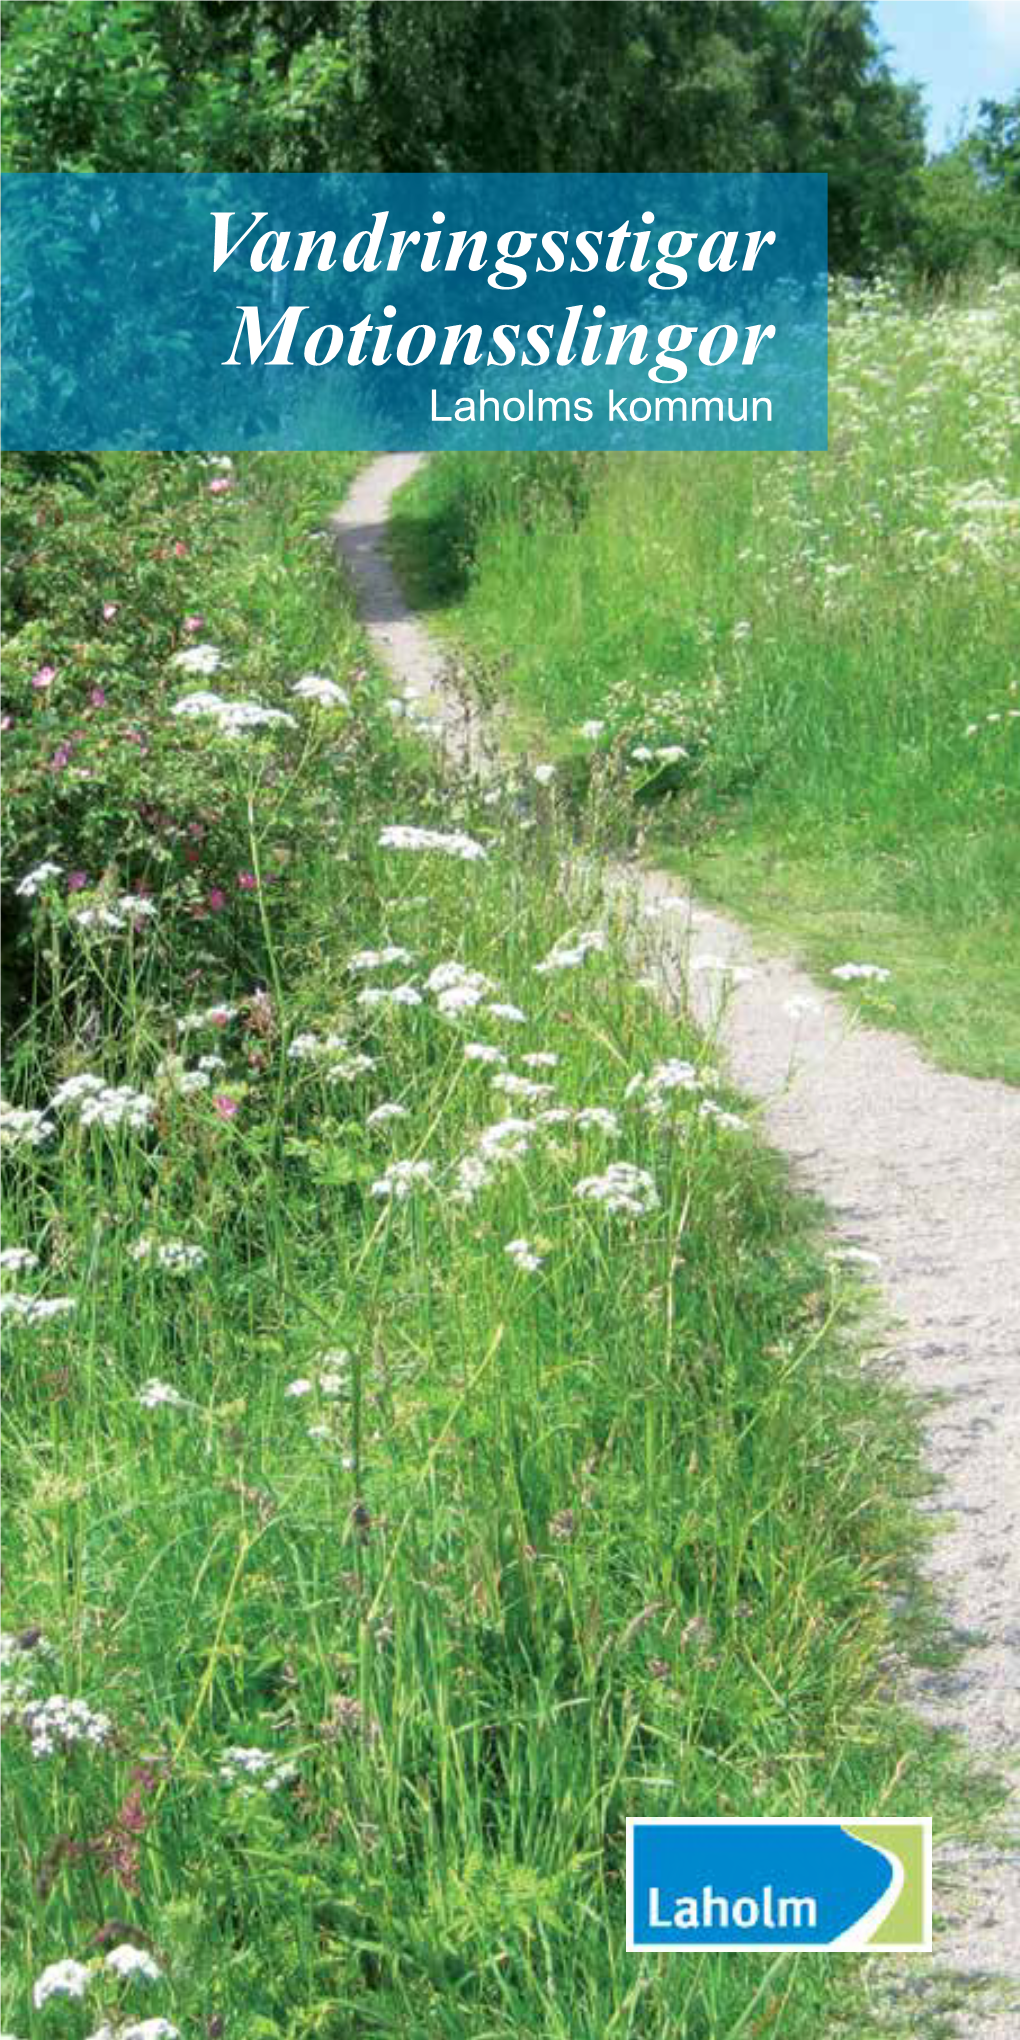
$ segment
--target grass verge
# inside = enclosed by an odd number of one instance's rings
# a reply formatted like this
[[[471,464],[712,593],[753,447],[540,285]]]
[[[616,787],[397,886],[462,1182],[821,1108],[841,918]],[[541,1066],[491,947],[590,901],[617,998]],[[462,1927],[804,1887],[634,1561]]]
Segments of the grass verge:
[[[1015,645],[1020,603],[1020,488],[1011,364],[1020,345],[1020,284],[1012,272],[988,290],[917,308],[883,287],[833,305],[830,452],[811,456],[441,456],[415,480],[399,508],[394,542],[414,595],[452,633],[500,710],[509,744],[555,758],[582,784],[594,750],[612,753],[625,795],[620,829],[642,828],[657,859],[681,865],[700,889],[825,971],[844,961],[869,961],[891,973],[867,1017],[912,1031],[936,1059],[976,1074],[1020,1082],[1020,955],[1014,906],[1020,890],[1019,706]]]
[[[384,707],[319,526],[344,480],[342,463],[263,457],[236,463],[216,497],[199,462],[128,464],[81,507],[67,498],[12,631],[16,817],[34,855],[14,868],[31,1002],[9,1040],[5,1113],[6,1543],[4,1836],[7,2030],[80,2035],[145,2011],[192,2033],[304,2040],[316,2033],[713,2040],[893,2030],[869,2001],[871,1968],[835,1958],[660,1961],[623,1955],[623,1823],[628,1812],[935,1812],[940,1836],[965,1832],[987,1795],[890,1695],[901,1589],[931,1640],[916,1582],[918,1456],[910,1406],[860,1358],[854,1289],[712,1070],[710,1045],[684,1032],[643,987],[590,875],[564,876],[575,825],[548,796],[451,786]],[[51,1963],[78,1962],[83,1999],[35,2009],[32,1990]],[[123,1941],[149,1952],[159,1976],[123,1982],[103,1961]],[[180,661],[183,613],[200,613],[206,661]],[[50,714],[84,734],[54,775]],[[67,563],[69,633],[44,602]],[[86,531],[98,574],[82,595],[76,559]],[[119,614],[89,620],[106,587]],[[135,634],[118,653],[100,626]]]

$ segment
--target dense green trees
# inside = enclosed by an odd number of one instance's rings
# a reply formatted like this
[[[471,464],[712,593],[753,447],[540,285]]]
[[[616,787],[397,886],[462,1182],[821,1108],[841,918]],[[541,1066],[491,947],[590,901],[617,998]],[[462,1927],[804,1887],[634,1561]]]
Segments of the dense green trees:
[[[1020,95],[1018,91],[1009,102],[982,101],[977,128],[925,167],[912,223],[911,244],[916,264],[926,273],[939,278],[981,259],[993,263],[1020,258]]]
[[[985,106],[980,133],[932,177],[924,172],[923,116],[918,88],[896,82],[883,59],[867,0],[616,0],[560,0],[418,0],[414,7],[378,0],[64,0],[47,6],[8,0],[5,9],[5,162],[13,168],[122,170],[555,169],[821,170],[830,176],[830,255],[834,268],[867,270],[908,248],[936,271],[955,261],[969,204],[975,228],[1008,248],[1020,205],[1018,105]]]

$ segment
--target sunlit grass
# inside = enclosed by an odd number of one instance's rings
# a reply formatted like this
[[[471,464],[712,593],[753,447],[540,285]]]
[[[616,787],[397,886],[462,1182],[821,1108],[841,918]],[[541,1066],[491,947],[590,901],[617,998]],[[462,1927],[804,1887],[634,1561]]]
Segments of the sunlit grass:
[[[147,681],[152,750],[175,761],[167,799],[183,828],[197,797],[223,873],[242,873],[221,910],[190,864],[155,857],[152,928],[84,938],[71,921],[76,895],[43,885],[32,904],[36,1002],[9,1045],[9,1096],[56,1128],[39,1146],[10,1142],[4,1240],[39,1260],[4,1272],[7,1293],[72,1303],[66,1316],[9,1319],[5,1361],[9,1720],[5,1726],[7,2030],[82,2036],[130,2011],[251,2040],[339,2033],[714,2040],[760,2029],[790,2039],[876,2027],[845,1961],[638,1960],[624,1956],[624,1818],[636,1812],[936,1812],[940,1835],[961,1830],[981,1803],[945,1744],[902,1715],[890,1697],[891,1588],[915,1597],[917,1441],[910,1407],[859,1353],[856,1293],[753,1131],[702,1107],[743,1110],[713,1069],[713,1055],[645,987],[592,873],[564,876],[577,819],[516,778],[485,792],[439,781],[425,749],[393,733],[327,548],[307,538],[339,480],[314,460],[242,462],[229,528],[196,522],[205,611],[233,661],[211,684],[284,707],[297,723],[229,741],[201,721],[163,726]],[[32,1982],[65,1956],[97,1968],[111,1940],[149,1947],[163,1977],[122,1984],[94,1973],[85,2001],[31,2009]],[[32,1754],[32,1699],[79,1697],[110,1726]],[[139,1125],[82,1125],[83,1072],[152,1100]],[[309,666],[346,688],[351,706],[321,711],[290,691]],[[455,855],[379,846],[394,824],[452,834]],[[611,1209],[597,1185],[624,1163],[632,1208]],[[637,1081],[683,1058],[673,1089]]]
[[[443,456],[407,492],[395,532],[399,556],[413,588],[466,648],[516,747],[544,748],[583,765],[582,724],[603,721],[602,742],[632,761],[637,814],[656,851],[682,857],[698,885],[824,964],[837,960],[817,938],[821,918],[837,949],[859,922],[889,940],[870,961],[896,964],[885,1009],[891,1024],[909,1027],[937,1057],[978,1074],[1020,1079],[1016,1037],[1008,1016],[1020,975],[1014,904],[1020,890],[1019,699],[1016,669],[1020,503],[1015,382],[1020,306],[1015,275],[988,290],[913,308],[880,287],[834,316],[830,452],[818,455],[603,457],[564,472],[534,456]],[[666,764],[654,755],[679,744],[685,755]]]

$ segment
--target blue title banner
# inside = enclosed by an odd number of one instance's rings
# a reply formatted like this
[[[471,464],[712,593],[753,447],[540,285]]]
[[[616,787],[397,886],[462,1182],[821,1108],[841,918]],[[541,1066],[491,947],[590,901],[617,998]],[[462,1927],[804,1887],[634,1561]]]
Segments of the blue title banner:
[[[3,428],[8,450],[272,449],[807,449],[827,446],[827,179],[810,175],[227,175],[90,175],[5,174]]]

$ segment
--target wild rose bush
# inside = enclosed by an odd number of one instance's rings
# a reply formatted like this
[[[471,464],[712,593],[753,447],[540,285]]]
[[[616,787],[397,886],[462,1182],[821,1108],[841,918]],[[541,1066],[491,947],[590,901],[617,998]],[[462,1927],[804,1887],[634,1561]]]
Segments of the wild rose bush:
[[[55,474],[15,455],[4,466],[7,525],[3,707],[5,774],[3,829],[5,952],[19,986],[28,982],[33,948],[64,981],[98,962],[107,971],[117,901],[136,895],[147,918],[136,964],[174,972],[181,924],[201,924],[206,948],[228,964],[245,953],[256,976],[262,938],[256,894],[275,885],[300,905],[300,887],[288,887],[287,868],[309,820],[322,817],[310,759],[318,748],[345,743],[357,755],[357,713],[348,694],[343,714],[291,693],[302,675],[279,668],[270,643],[252,631],[252,600],[239,565],[236,527],[260,481],[257,460],[242,474],[229,459],[127,455]],[[280,720],[235,736],[210,717],[176,713],[176,706],[214,683],[234,702],[261,696]],[[255,826],[271,811],[275,821],[258,878],[253,872],[251,792],[257,786]],[[45,863],[59,868],[39,896],[21,881]],[[273,789],[291,787],[285,810]],[[52,932],[40,941],[41,914]]]

